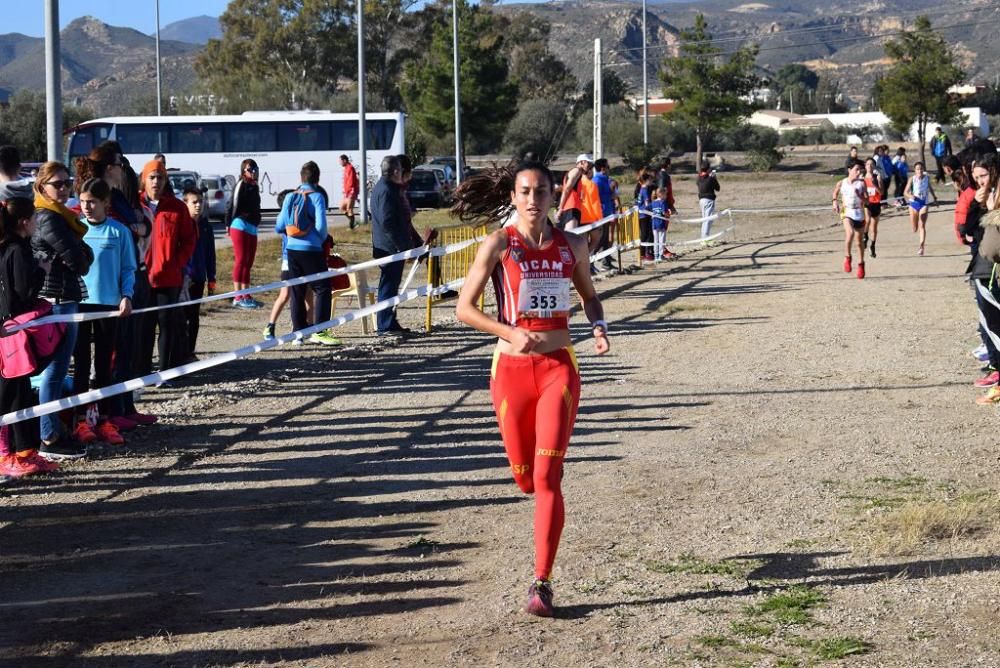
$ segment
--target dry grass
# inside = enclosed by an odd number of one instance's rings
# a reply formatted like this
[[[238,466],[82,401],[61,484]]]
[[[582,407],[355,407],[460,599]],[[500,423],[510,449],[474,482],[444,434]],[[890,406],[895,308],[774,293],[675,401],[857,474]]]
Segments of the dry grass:
[[[927,543],[960,539],[975,536],[994,531],[1000,526],[1000,496],[992,492],[981,494],[968,494],[950,500],[936,501],[911,501],[888,513],[879,522],[879,531],[876,535],[875,548],[882,553],[896,555],[914,554],[922,551]]]

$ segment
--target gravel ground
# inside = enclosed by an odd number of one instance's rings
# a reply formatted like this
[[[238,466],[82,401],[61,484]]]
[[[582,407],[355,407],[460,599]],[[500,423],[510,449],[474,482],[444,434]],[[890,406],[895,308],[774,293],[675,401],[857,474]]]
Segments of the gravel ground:
[[[14,666],[639,666],[999,666],[995,621],[1000,610],[994,409],[974,405],[974,305],[960,274],[966,261],[950,230],[950,210],[932,213],[928,257],[917,257],[909,226],[900,215],[885,218],[878,252],[863,282],[841,272],[841,232],[829,214],[744,218],[735,241],[599,281],[613,334],[611,355],[597,359],[579,315],[574,320],[584,379],[583,399],[564,479],[568,518],[554,576],[558,619],[539,621],[520,612],[531,572],[531,503],[510,481],[486,390],[491,340],[449,321],[449,309],[439,310],[437,331],[400,344],[363,338],[356,323],[344,329],[349,346],[335,351],[286,347],[201,374],[170,390],[151,390],[142,397],[163,419],[118,450],[101,453],[58,474],[0,488],[0,567],[5,583],[0,662]],[[206,354],[252,340],[259,328],[217,306],[205,318]],[[751,207],[778,200],[786,185],[747,180],[729,182]],[[806,202],[827,201],[832,179],[804,174],[794,194]],[[403,310],[404,325],[423,318],[416,306]],[[945,518],[925,531],[931,508]]]

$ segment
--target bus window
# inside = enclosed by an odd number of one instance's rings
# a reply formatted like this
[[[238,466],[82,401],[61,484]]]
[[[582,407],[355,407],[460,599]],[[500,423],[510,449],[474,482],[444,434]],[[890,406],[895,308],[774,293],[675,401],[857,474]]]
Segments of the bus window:
[[[386,150],[391,147],[396,128],[396,122],[392,120],[366,120],[367,135],[367,150]]]
[[[326,122],[293,122],[278,124],[278,151],[325,151],[330,150],[330,124]]]
[[[171,153],[203,153],[222,152],[223,140],[222,124],[196,124],[178,123],[170,126]]]
[[[112,125],[102,124],[100,125],[92,125],[80,128],[74,132],[69,146],[68,153],[70,158],[87,155],[92,149],[104,141],[108,139]]]
[[[332,150],[337,151],[355,151],[359,149],[358,132],[358,121],[334,121],[331,123],[332,129]]]
[[[167,127],[155,125],[140,125],[118,124],[116,128],[117,139],[122,148],[124,154],[144,154],[169,153]]]
[[[225,152],[271,152],[276,150],[276,129],[273,123],[256,122],[258,123],[239,123],[227,124],[225,128]]]

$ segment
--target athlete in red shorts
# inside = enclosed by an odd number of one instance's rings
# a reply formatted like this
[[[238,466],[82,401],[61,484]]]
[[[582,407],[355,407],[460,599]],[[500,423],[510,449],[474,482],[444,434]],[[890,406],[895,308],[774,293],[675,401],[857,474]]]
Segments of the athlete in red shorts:
[[[535,579],[529,588],[528,613],[549,617],[553,615],[550,578],[564,522],[564,508],[561,486],[562,469],[580,398],[580,377],[568,329],[571,287],[576,289],[593,328],[596,354],[607,353],[609,345],[602,307],[590,277],[587,239],[560,231],[549,222],[548,213],[552,205],[554,184],[551,173],[543,164],[530,162],[472,177],[458,189],[453,212],[467,220],[517,208],[517,223],[490,234],[479,248],[460,295],[456,311],[459,320],[498,337],[491,377],[491,392],[503,442],[515,481],[523,492],[535,495],[534,530],[535,554]],[[477,305],[490,277],[497,293],[498,318],[487,316]]]

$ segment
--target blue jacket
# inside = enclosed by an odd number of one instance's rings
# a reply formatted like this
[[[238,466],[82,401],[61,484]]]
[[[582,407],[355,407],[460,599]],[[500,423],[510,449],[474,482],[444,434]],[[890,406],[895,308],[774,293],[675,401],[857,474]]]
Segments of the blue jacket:
[[[593,181],[597,187],[602,209],[602,216],[608,216],[615,213],[614,194],[611,185],[611,180],[609,176],[601,172],[595,172]]]
[[[293,198],[291,193],[285,198],[281,211],[278,216],[275,229],[276,233],[287,236],[287,250],[294,251],[322,251],[324,242],[328,234],[326,217],[327,203],[322,193],[314,186],[307,184],[302,184],[299,188],[308,188],[313,190],[308,196],[314,209],[315,217],[315,224],[306,236],[299,238],[286,235],[285,227],[292,222],[291,205]]]
[[[135,273],[137,268],[135,247],[130,230],[113,218],[107,218],[103,223],[92,224],[85,218],[80,219],[88,228],[82,240],[93,250],[94,260],[88,271],[83,277],[88,295],[81,303],[112,306],[118,306],[123,296],[132,298],[135,281]]]
[[[200,283],[216,281],[216,254],[213,227],[207,217],[203,215],[196,223],[198,236],[194,252],[186,267],[186,273],[192,281]]]
[[[383,176],[372,189],[370,212],[372,224],[372,243],[377,257],[398,253],[415,247],[410,232],[409,215],[400,187]]]

